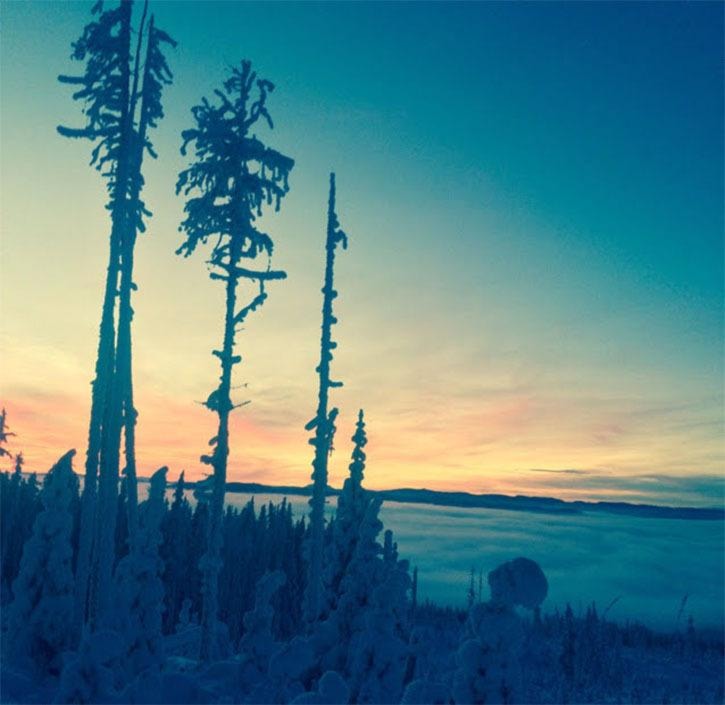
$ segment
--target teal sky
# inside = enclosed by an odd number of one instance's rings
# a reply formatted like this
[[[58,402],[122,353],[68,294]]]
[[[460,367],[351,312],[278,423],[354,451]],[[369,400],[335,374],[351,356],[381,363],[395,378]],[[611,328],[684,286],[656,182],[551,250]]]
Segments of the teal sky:
[[[370,487],[413,486],[710,504],[723,501],[723,5],[719,3],[213,3],[151,2],[158,23],[180,43],[170,60],[176,79],[163,100],[167,117],[153,136],[160,160],[146,166],[146,200],[155,214],[137,249],[135,356],[139,409],[139,455],[148,472],[161,463],[199,477],[199,457],[215,423],[193,400],[206,398],[217,374],[209,352],[221,336],[221,289],[206,277],[203,257],[175,258],[183,202],[172,193],[177,173],[186,163],[179,153],[180,131],[190,125],[190,107],[220,84],[226,66],[248,57],[277,87],[269,103],[276,129],[259,136],[297,160],[282,212],[267,219],[277,247],[276,263],[290,274],[238,340],[245,359],[238,380],[253,403],[238,415],[229,475],[234,479],[307,483],[310,457],[302,426],[313,414],[327,173],[337,172],[339,216],[352,244],[340,257],[336,373],[347,384],[336,397],[342,416],[332,481],[344,476],[354,415],[363,405],[370,423]],[[70,45],[89,18],[90,2],[5,2],[1,9],[2,272],[3,397],[28,460],[43,466],[71,445],[82,449],[109,231],[100,178],[88,165],[89,145],[58,137],[56,124],[81,124],[80,110],[56,75],[79,70],[69,61]]]

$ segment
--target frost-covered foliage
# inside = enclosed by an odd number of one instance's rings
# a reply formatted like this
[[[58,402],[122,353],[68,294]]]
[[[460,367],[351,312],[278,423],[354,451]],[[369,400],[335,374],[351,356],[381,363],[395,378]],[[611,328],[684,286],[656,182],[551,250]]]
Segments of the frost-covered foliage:
[[[520,653],[523,642],[523,629],[520,618],[510,607],[504,604],[492,602],[474,605],[471,609],[464,633],[464,637],[458,652],[458,668],[455,674],[452,693],[455,703],[514,703],[520,698],[521,676]]]
[[[335,175],[331,173],[330,178],[326,240],[326,256],[324,280],[322,291],[323,295],[321,330],[320,361],[316,369],[319,376],[318,403],[315,416],[304,428],[309,431],[314,430],[314,435],[308,442],[314,447],[313,470],[311,477],[313,481],[313,493],[310,503],[310,535],[307,547],[308,575],[304,606],[305,619],[312,625],[320,618],[324,605],[324,536],[325,532],[324,513],[325,498],[327,493],[328,459],[333,449],[333,441],[336,428],[335,423],[338,413],[338,408],[329,409],[329,390],[343,386],[341,382],[332,380],[330,367],[337,344],[332,338],[332,326],[338,321],[333,314],[333,301],[339,294],[334,288],[334,265],[336,249],[339,243],[346,250],[348,240],[339,223],[335,206],[336,198]]]
[[[73,633],[73,597],[72,540],[73,518],[71,511],[72,498],[77,491],[78,480],[72,469],[72,461],[75,451],[70,451],[59,460],[46,476],[40,498],[43,508],[35,519],[31,536],[24,546],[18,576],[12,587],[14,598],[8,609],[7,643],[11,644],[14,659],[30,662],[42,674],[59,672],[62,652],[70,646]]]
[[[346,572],[355,550],[361,526],[369,500],[369,496],[362,486],[366,456],[364,450],[367,440],[363,411],[360,409],[355,432],[352,438],[354,444],[349,477],[345,480],[342,491],[337,500],[337,509],[331,531],[332,535],[325,556],[325,584],[329,611],[335,608],[340,590],[340,584]]]
[[[285,575],[280,570],[264,574],[257,582],[255,603],[254,608],[245,614],[244,619],[245,633],[240,642],[241,664],[240,668],[242,683],[257,682],[266,674],[271,656],[277,651],[278,645],[273,637],[272,627],[274,611],[271,605],[272,597],[285,581]]]
[[[273,702],[282,683],[271,681],[268,675],[271,658],[276,654],[280,647],[273,634],[273,626],[274,610],[271,603],[272,597],[286,581],[285,574],[279,570],[262,575],[257,582],[254,608],[245,614],[244,619],[245,632],[240,643],[239,668],[238,674],[240,687],[247,694],[246,701],[251,703],[266,702]]]
[[[365,513],[360,524],[352,555],[341,580],[335,608],[317,629],[315,639],[323,670],[334,670],[344,677],[349,687],[352,702],[398,702],[403,689],[408,654],[407,637],[409,606],[407,595],[410,585],[407,562],[399,561],[392,555],[385,562],[382,547],[377,539],[383,527],[379,517],[381,499],[369,499],[366,504]]]
[[[162,636],[162,614],[164,590],[161,578],[163,567],[159,552],[162,537],[160,526],[165,511],[164,500],[167,467],[158,470],[151,478],[148,498],[139,508],[139,526],[131,542],[130,551],[119,563],[116,570],[116,597],[114,601],[114,619],[112,625],[121,636],[123,643],[122,666],[128,677],[133,677],[150,668],[160,668],[164,658]]]
[[[116,699],[117,692],[115,686],[119,660],[123,652],[122,638],[114,631],[101,629],[93,633],[88,632],[84,634],[77,652],[68,655],[60,680],[54,702],[85,705],[112,702]]]
[[[163,542],[161,546],[161,556],[164,567],[163,577],[165,588],[164,630],[168,632],[175,628],[180,618],[183,604],[187,600],[187,622],[191,602],[190,595],[198,581],[198,559],[194,560],[195,534],[193,528],[194,515],[190,503],[184,496],[185,482],[183,470],[176,483],[173,500],[168,512],[165,513],[162,522]]]
[[[489,573],[488,580],[491,591],[491,602],[472,605],[457,654],[458,666],[453,680],[452,695],[456,703],[518,703],[522,696],[522,670],[521,659],[524,640],[524,631],[521,619],[513,608],[517,605],[531,609],[537,608],[546,596],[548,589],[547,580],[537,563],[525,558],[518,558],[500,566]]]
[[[365,616],[365,628],[351,640],[347,671],[355,701],[359,703],[398,703],[404,687],[409,654],[407,642],[408,632],[406,620],[408,604],[406,598],[410,583],[406,563],[401,565],[387,566],[382,583],[374,588],[370,605]]]
[[[34,521],[42,506],[40,502],[40,492],[36,475],[31,474],[24,478],[17,463],[12,473],[4,472],[0,474],[0,568],[1,604],[6,605],[11,599],[11,586],[18,574],[23,548],[31,534]],[[75,509],[72,503],[71,509]]]
[[[219,417],[217,434],[208,442],[213,452],[201,456],[201,460],[212,467],[214,480],[210,505],[206,552],[202,559],[203,595],[201,655],[208,661],[213,657],[219,609],[218,578],[221,566],[222,524],[227,462],[229,451],[229,414],[235,406],[231,398],[232,368],[241,361],[241,356],[234,354],[235,333],[249,315],[266,301],[265,282],[286,278],[285,272],[269,269],[274,242],[255,225],[265,206],[280,207],[281,200],[289,190],[288,177],[294,163],[292,159],[265,145],[253,132],[262,120],[272,129],[272,120],[267,107],[267,99],[274,86],[269,80],[258,78],[249,61],[243,61],[240,67],[233,68],[222,89],[215,91],[217,104],[205,99],[192,109],[196,126],[183,132],[182,154],[193,144],[196,160],[178,176],[177,191],[188,197],[184,208],[186,216],[180,227],[187,237],[176,253],[188,256],[210,238],[216,238],[208,263],[211,278],[225,283],[225,309],[222,348],[212,351],[222,366],[219,382],[204,404]],[[237,307],[237,290],[240,280],[254,282],[260,289],[246,305]],[[249,269],[241,264],[246,260],[257,260],[259,256],[268,258],[266,269]]]

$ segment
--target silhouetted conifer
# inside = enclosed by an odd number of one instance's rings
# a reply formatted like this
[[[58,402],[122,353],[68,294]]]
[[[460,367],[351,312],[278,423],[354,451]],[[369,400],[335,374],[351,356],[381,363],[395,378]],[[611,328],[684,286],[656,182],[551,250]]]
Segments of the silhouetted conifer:
[[[309,441],[315,450],[313,464],[313,493],[310,503],[310,536],[308,546],[308,577],[305,595],[304,614],[308,623],[312,624],[319,619],[323,606],[324,509],[328,474],[328,458],[331,452],[338,408],[328,410],[329,390],[342,386],[342,382],[333,381],[330,376],[330,366],[337,343],[332,340],[331,331],[337,319],[333,316],[333,302],[338,294],[333,285],[335,251],[339,243],[345,250],[347,246],[347,237],[340,227],[335,210],[335,175],[331,173],[328,207],[325,272],[324,277],[321,334],[321,351],[320,362],[316,370],[319,376],[318,406],[315,417],[305,426],[306,430],[314,430],[315,434]]]
[[[188,197],[185,207],[186,217],[180,228],[187,236],[177,253],[189,257],[200,243],[216,238],[208,263],[211,269],[210,278],[224,281],[226,298],[222,349],[212,351],[221,365],[220,381],[204,404],[218,416],[218,432],[210,441],[213,451],[201,459],[213,468],[214,483],[210,506],[207,550],[203,560],[203,606],[201,656],[205,661],[213,657],[214,633],[218,611],[218,578],[220,567],[223,510],[229,442],[229,414],[235,406],[231,399],[231,383],[233,366],[241,361],[241,356],[234,354],[235,334],[248,315],[262,305],[266,299],[265,282],[287,277],[283,271],[271,271],[269,263],[273,249],[272,238],[256,226],[255,220],[262,215],[263,207],[273,205],[277,210],[288,189],[288,176],[294,164],[292,159],[264,145],[251,131],[261,119],[272,128],[272,121],[266,105],[268,96],[274,87],[270,81],[258,78],[249,61],[242,61],[240,68],[233,68],[222,89],[214,92],[219,102],[213,104],[205,99],[191,110],[197,126],[183,132],[182,154],[186,154],[187,146],[193,142],[197,160],[179,175],[177,190]],[[237,290],[240,280],[249,280],[259,285],[258,293],[244,306],[238,307]],[[267,269],[252,270],[242,266],[243,261],[267,255]]]

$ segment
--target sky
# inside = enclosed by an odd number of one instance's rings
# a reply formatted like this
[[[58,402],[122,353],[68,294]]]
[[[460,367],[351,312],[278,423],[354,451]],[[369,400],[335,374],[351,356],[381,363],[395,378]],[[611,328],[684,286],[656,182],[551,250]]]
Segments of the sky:
[[[191,107],[221,84],[229,67],[247,57],[276,87],[268,102],[276,127],[258,136],[296,161],[282,209],[262,221],[275,240],[274,266],[287,270],[288,280],[269,286],[269,300],[238,335],[237,401],[251,400],[233,417],[229,480],[301,485],[309,483],[311,452],[304,426],[315,412],[327,181],[330,170],[337,172],[339,218],[351,241],[336,263],[335,377],[346,384],[333,395],[341,414],[329,478],[338,487],[346,475],[355,416],[364,407],[369,436],[366,484],[371,488],[409,487],[696,505],[723,504],[725,445],[723,354],[723,5],[719,3],[263,3],[151,2],[158,23],[180,43],[169,58],[176,80],[164,95],[165,118],[152,136],[159,158],[145,163],[145,200],[154,215],[136,247],[134,351],[138,463],[142,476],[162,465],[196,480],[205,474],[198,458],[215,432],[215,417],[199,404],[215,386],[223,319],[223,288],[207,276],[204,253],[177,257],[184,200],[173,193],[177,174],[189,162],[179,153],[181,130],[191,126]],[[80,107],[56,76],[81,70],[70,58],[70,46],[90,17],[91,2],[3,2],[0,53],[0,397],[29,469],[43,472],[69,447],[84,452],[109,234],[103,182],[89,165],[90,144],[59,137],[56,125],[81,125]]]

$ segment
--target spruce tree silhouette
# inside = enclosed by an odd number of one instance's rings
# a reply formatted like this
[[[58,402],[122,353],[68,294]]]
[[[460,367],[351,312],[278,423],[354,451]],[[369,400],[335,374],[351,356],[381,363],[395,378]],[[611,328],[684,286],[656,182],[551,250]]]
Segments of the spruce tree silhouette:
[[[332,340],[331,329],[337,321],[333,314],[333,301],[339,295],[333,286],[335,251],[338,244],[342,244],[343,249],[347,249],[347,237],[340,227],[335,210],[335,176],[332,172],[330,179],[326,244],[326,260],[324,277],[321,334],[321,351],[320,362],[316,370],[319,376],[318,406],[315,417],[305,426],[306,430],[314,430],[315,434],[309,442],[315,449],[313,464],[313,493],[310,503],[310,535],[308,547],[308,580],[305,594],[304,615],[309,625],[314,623],[320,618],[323,602],[324,509],[328,472],[328,458],[331,452],[338,409],[334,407],[328,411],[329,389],[341,387],[342,383],[330,379],[330,366],[337,343]]]
[[[59,76],[59,81],[79,87],[72,97],[82,102],[86,123],[82,128],[57,127],[64,137],[90,139],[94,144],[90,161],[106,180],[112,224],[107,271],[92,392],[83,494],[79,551],[76,570],[76,628],[88,621],[92,626],[109,608],[115,522],[114,510],[118,488],[121,435],[124,426],[130,531],[135,532],[136,521],[135,420],[131,376],[131,292],[133,288],[133,254],[137,231],[146,229],[142,218],[150,214],[140,197],[144,181],[141,172],[144,152],[156,156],[146,132],[162,118],[161,95],[163,85],[169,83],[172,77],[162,51],[162,44],[176,45],[166,33],[155,27],[153,16],[147,20],[147,2],[134,29],[132,0],[122,0],[114,8],[105,10],[101,1],[92,6],[93,19],[73,46],[72,59],[86,63],[83,76]],[[132,34],[136,34],[136,44],[133,48]]]
[[[203,559],[203,600],[201,658],[209,661],[214,655],[214,638],[218,609],[218,581],[222,535],[222,523],[229,441],[229,414],[235,406],[231,398],[232,368],[241,361],[241,356],[234,354],[235,334],[248,315],[260,307],[266,299],[265,282],[286,278],[285,272],[270,270],[273,247],[272,237],[258,229],[255,222],[266,206],[280,207],[281,200],[289,190],[288,176],[295,163],[292,159],[268,147],[251,132],[260,121],[274,127],[266,105],[268,96],[275,86],[267,80],[258,78],[248,60],[231,70],[231,75],[215,93],[218,101],[215,105],[205,99],[191,110],[197,126],[183,132],[182,154],[186,154],[188,145],[193,143],[196,161],[180,173],[176,191],[189,197],[185,206],[186,217],[179,229],[186,233],[186,239],[176,253],[188,256],[211,237],[216,238],[209,260],[211,279],[224,281],[226,298],[222,348],[212,352],[220,360],[221,372],[219,383],[204,404],[218,416],[218,432],[210,441],[213,451],[200,459],[213,468],[213,483],[206,555]],[[255,282],[259,292],[245,305],[238,309],[237,291],[240,280]],[[252,270],[240,265],[245,260],[267,255],[267,269]]]

